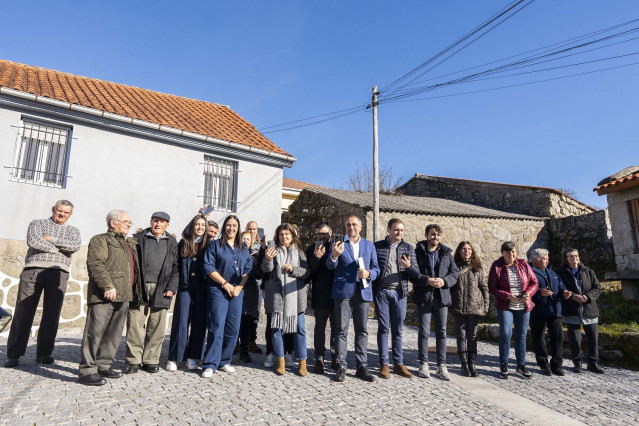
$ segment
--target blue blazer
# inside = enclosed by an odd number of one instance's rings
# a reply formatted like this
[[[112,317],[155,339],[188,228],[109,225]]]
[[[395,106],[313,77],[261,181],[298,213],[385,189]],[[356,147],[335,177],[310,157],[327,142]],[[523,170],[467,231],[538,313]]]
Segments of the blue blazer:
[[[350,241],[345,241],[345,251],[340,255],[335,263],[331,259],[332,248],[332,244],[329,250],[329,254],[326,260],[327,269],[335,271],[331,296],[334,299],[349,299],[355,294],[358,269],[358,264],[357,260],[354,256],[353,249]],[[360,237],[359,244],[359,257],[363,258],[366,268],[370,273],[368,280],[368,288],[361,288],[361,294],[364,301],[373,301],[372,282],[376,280],[379,274],[379,269],[375,247],[373,243],[365,239]]]

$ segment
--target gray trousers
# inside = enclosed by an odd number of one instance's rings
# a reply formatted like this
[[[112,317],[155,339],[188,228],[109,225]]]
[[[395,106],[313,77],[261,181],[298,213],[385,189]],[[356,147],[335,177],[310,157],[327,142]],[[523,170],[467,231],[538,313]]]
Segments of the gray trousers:
[[[599,358],[598,353],[598,323],[583,325],[586,336],[588,351],[587,363],[597,363]],[[572,358],[573,362],[580,361],[584,358],[581,348],[581,325],[570,324],[566,324]]]
[[[440,303],[435,301],[431,303],[417,303],[418,327],[418,355],[420,363],[428,361],[428,343],[430,332],[431,316],[434,316],[436,340],[437,364],[440,365],[446,364],[446,336],[447,316],[448,308]]]
[[[130,306],[127,317],[126,352],[126,362],[129,364],[135,364],[158,365],[162,347],[165,336],[166,318],[167,308],[154,308],[147,306]],[[146,283],[147,294],[152,295],[155,291],[156,283]]]
[[[337,362],[341,367],[346,368],[347,345],[348,329],[351,317],[352,315],[355,332],[355,351],[357,368],[367,366],[367,350],[368,338],[367,325],[370,302],[363,300],[361,294],[359,287],[355,290],[355,294],[349,299],[334,299],[335,317],[337,332],[335,344],[335,349]]]
[[[36,357],[48,356],[52,354],[57,333],[61,311],[69,277],[69,273],[58,268],[25,268],[20,275],[16,304],[7,344],[7,358],[14,359],[21,357],[25,354],[35,315],[42,293],[44,292],[42,315],[37,340]]]
[[[99,371],[108,370],[115,357],[122,335],[127,316],[129,302],[108,302],[88,305],[87,316],[81,346],[81,362],[79,368],[79,375],[84,376],[95,374]]]

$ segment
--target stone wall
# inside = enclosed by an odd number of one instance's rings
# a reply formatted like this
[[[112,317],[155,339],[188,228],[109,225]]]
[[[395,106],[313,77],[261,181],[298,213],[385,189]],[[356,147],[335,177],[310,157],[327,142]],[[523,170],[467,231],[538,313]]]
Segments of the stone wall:
[[[617,271],[633,271],[639,273],[639,247],[634,234],[630,207],[628,202],[635,199],[639,199],[639,187],[635,187],[607,195],[608,207],[612,229],[612,234],[617,266]]]
[[[424,239],[424,233],[426,225],[437,222],[442,228],[442,243],[455,250],[458,243],[465,240],[470,241],[477,251],[487,271],[493,261],[501,257],[500,248],[501,244],[506,241],[512,241],[516,244],[519,257],[527,257],[528,252],[535,248],[544,248],[548,246],[548,234],[546,230],[544,220],[523,220],[444,216],[424,215],[381,211],[380,218],[382,235],[386,236],[386,224],[392,217],[398,217],[404,222],[405,228],[404,239],[413,245]],[[365,231],[366,235],[372,235],[372,211],[368,211]]]
[[[418,176],[411,179],[397,190],[406,195],[436,197],[454,200],[510,212],[542,217],[577,215],[591,213],[593,209],[566,195],[557,193],[550,189],[459,179]]]
[[[601,210],[589,214],[578,216],[571,216],[563,218],[552,218],[548,221],[549,245],[551,262],[556,268],[560,265],[563,251],[568,248],[575,248],[579,250],[581,261],[590,267],[603,279],[605,272],[615,271],[615,251],[613,247],[612,233],[608,214],[608,210]]]

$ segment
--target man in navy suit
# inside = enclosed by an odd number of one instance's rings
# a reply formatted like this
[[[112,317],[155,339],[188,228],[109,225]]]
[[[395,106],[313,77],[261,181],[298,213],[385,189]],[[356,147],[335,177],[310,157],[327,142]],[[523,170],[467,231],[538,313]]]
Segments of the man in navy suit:
[[[360,237],[362,226],[360,219],[356,216],[350,216],[347,220],[345,226],[346,234],[343,241],[337,241],[332,244],[326,263],[329,270],[335,270],[332,295],[334,301],[336,325],[338,334],[335,344],[336,357],[339,367],[333,379],[337,382],[344,382],[346,371],[347,339],[349,323],[352,315],[355,329],[355,350],[357,365],[356,376],[364,380],[372,382],[376,379],[367,369],[367,346],[368,340],[367,323],[370,304],[373,300],[372,283],[379,275],[376,250],[372,242]]]

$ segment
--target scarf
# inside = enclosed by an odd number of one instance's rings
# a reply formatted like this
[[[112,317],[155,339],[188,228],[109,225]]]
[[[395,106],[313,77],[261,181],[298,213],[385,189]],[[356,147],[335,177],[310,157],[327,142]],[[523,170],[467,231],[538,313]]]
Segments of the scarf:
[[[277,270],[277,274],[281,281],[282,287],[282,291],[283,307],[282,312],[273,312],[271,326],[274,329],[281,328],[283,333],[292,333],[297,332],[297,317],[298,313],[297,294],[297,278],[293,277],[290,273],[282,269],[282,265],[289,264],[294,268],[299,267],[299,255],[297,249],[293,243],[287,248],[283,246],[278,246],[274,266]]]

